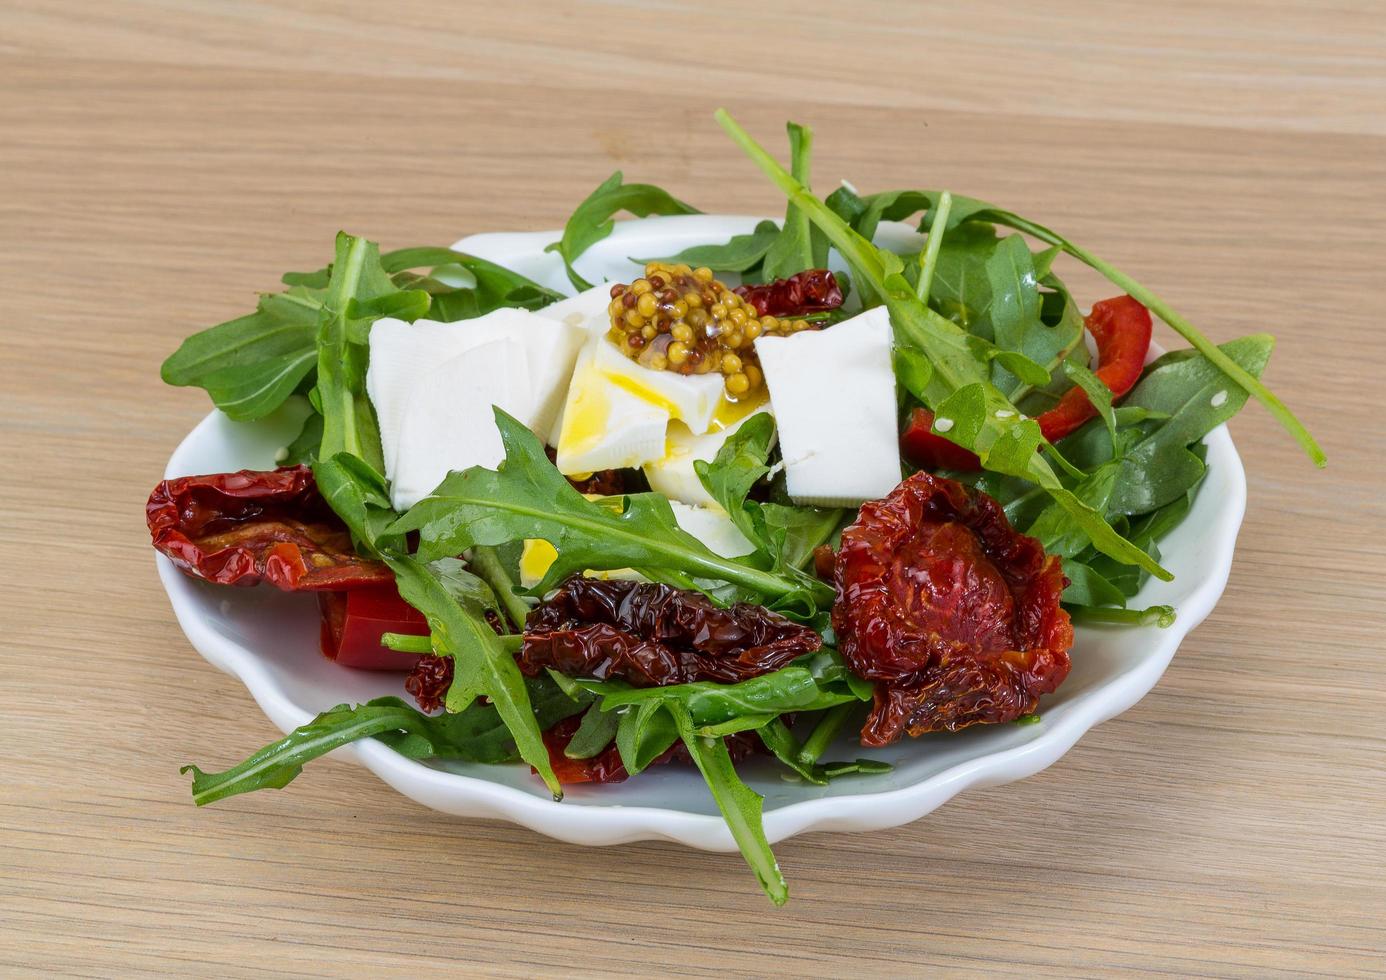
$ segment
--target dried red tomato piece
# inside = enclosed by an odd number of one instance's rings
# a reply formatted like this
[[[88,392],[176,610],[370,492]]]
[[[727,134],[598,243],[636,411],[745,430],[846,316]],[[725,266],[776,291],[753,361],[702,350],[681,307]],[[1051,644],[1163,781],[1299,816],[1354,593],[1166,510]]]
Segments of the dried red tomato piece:
[[[404,686],[407,693],[414,697],[420,709],[425,712],[437,711],[443,704],[454,677],[454,664],[452,658],[428,654],[420,656],[417,663],[405,681]]]
[[[223,585],[250,586],[265,580],[286,591],[348,590],[358,587],[393,583],[393,576],[384,564],[357,556],[348,531],[319,494],[309,467],[297,466],[268,471],[252,471],[185,477],[161,482],[149,497],[146,514],[153,545],[187,574]]]
[[[846,529],[834,564],[838,598],[831,613],[840,651],[855,673],[877,682],[875,704],[861,735],[864,746],[882,746],[907,732],[911,735],[1012,720],[1032,711],[1040,695],[1054,691],[1067,675],[1073,627],[1059,600],[1066,583],[1058,556],[1047,556],[1038,541],[1013,530],[996,500],[953,481],[920,472],[903,482],[886,498],[863,505],[858,520]]]
[[[760,606],[743,602],[721,609],[701,594],[654,583],[600,580],[574,576],[528,616],[519,661],[521,669],[532,677],[548,666],[570,676],[625,679],[635,686],[658,686],[702,680],[732,683],[772,671],[822,646],[820,635]]]
[[[754,308],[758,316],[795,317],[811,313],[835,310],[842,305],[845,296],[833,272],[826,269],[810,269],[787,278],[775,280],[769,283],[739,286],[733,291]]]

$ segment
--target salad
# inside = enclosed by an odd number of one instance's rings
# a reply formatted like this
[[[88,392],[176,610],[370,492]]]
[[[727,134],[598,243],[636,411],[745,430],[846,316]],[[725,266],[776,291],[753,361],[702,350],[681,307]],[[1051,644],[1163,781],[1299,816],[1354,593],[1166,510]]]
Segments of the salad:
[[[691,766],[700,773],[766,895],[781,905],[789,892],[762,829],[762,799],[740,779],[737,763],[754,755],[777,761],[788,778],[818,785],[888,770],[868,750],[926,733],[1035,720],[1042,700],[1066,679],[1075,622],[1169,626],[1173,609],[1129,605],[1149,576],[1167,579],[1159,543],[1188,513],[1205,471],[1203,437],[1256,397],[1322,467],[1325,456],[1302,424],[1259,380],[1274,340],[1257,334],[1217,346],[1137,281],[1045,226],[991,204],[938,190],[861,193],[845,182],[824,199],[810,191],[811,131],[791,122],[787,170],[722,110],[716,121],[788,199],[784,220],[674,254],[638,257],[629,282],[587,283],[574,266],[586,249],[612,232],[614,216],[697,213],[665,190],[612,175],[579,205],[554,244],[574,291],[566,296],[485,259],[437,246],[382,252],[370,240],[340,233],[330,266],[283,276],[284,290],[262,295],[254,312],[190,336],[162,367],[165,382],[202,388],[229,418],[253,423],[298,396],[312,409],[275,469],[183,477],[159,483],[146,507],[154,547],[185,573],[220,586],[266,585],[319,597],[322,653],[346,669],[398,671],[399,695],[335,707],[224,772],[186,767],[198,805],[292,782],[306,763],[356,739],[375,738],[409,758],[526,765],[558,801],[566,785],[620,782],[659,765]],[[1102,272],[1119,291],[1084,312],[1059,275],[1059,260],[1076,260]],[[1192,345],[1148,361],[1154,313]],[[917,218],[919,234],[907,248],[878,246],[882,224]],[[838,758],[848,732],[864,747]]]

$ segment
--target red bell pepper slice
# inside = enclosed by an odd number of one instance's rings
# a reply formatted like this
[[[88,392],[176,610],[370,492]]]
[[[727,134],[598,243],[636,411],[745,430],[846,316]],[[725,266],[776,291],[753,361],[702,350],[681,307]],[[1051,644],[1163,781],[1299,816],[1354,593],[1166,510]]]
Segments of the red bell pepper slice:
[[[1148,310],[1131,296],[1119,296],[1096,303],[1084,322],[1097,347],[1098,365],[1094,373],[1111,391],[1115,400],[1129,392],[1141,375],[1150,346],[1153,324]],[[1053,442],[1073,432],[1098,414],[1085,392],[1076,386],[1064,394],[1056,406],[1038,417],[1037,421],[1046,440]]]
[[[912,410],[906,426],[900,437],[900,447],[902,455],[913,464],[923,469],[934,470],[943,469],[965,471],[973,471],[981,468],[980,460],[974,453],[950,441],[933,431],[935,414],[924,407],[917,407]]]
[[[1094,373],[1112,392],[1114,400],[1129,392],[1141,375],[1150,344],[1153,324],[1148,309],[1129,296],[1121,296],[1097,302],[1084,322],[1097,347],[1098,365]],[[933,432],[934,414],[927,409],[915,408],[900,439],[901,450],[906,459],[923,468],[968,471],[981,469],[977,455]],[[1056,406],[1036,418],[1044,438],[1052,443],[1075,431],[1098,413],[1081,387],[1075,386],[1064,394]]]
[[[412,670],[419,660],[419,655],[392,650],[381,645],[381,636],[387,632],[424,636],[430,633],[425,617],[401,598],[393,583],[343,592],[319,592],[319,601],[322,614],[321,645],[323,654],[341,665],[365,670]]]

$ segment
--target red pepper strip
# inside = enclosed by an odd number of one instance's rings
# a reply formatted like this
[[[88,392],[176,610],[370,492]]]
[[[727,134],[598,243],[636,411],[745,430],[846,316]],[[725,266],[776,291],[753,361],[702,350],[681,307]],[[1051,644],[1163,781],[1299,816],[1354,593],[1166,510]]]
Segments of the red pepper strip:
[[[345,591],[360,587],[393,583],[393,576],[383,563],[361,558],[354,551],[348,531],[319,495],[309,467],[301,466],[268,471],[251,471],[180,478],[159,483],[148,500],[146,515],[154,547],[188,575],[221,585],[251,586],[265,580],[285,591]]]
[[[1141,375],[1151,342],[1152,320],[1145,307],[1128,295],[1097,302],[1084,322],[1097,347],[1098,365],[1094,373],[1112,391],[1114,400],[1129,392]],[[976,455],[933,432],[934,414],[923,408],[915,408],[900,440],[902,454],[915,465],[928,469],[976,470],[982,467]],[[1075,431],[1098,414],[1081,387],[1075,386],[1065,393],[1055,407],[1036,418],[1046,441],[1054,442]]]
[[[366,670],[412,670],[418,662],[419,655],[399,652],[382,646],[381,637],[386,632],[426,637],[430,631],[425,617],[401,598],[393,583],[386,585],[354,589],[349,592],[318,592],[322,617],[321,646],[323,654],[341,665]]]
[[[1098,365],[1094,373],[1112,392],[1114,400],[1129,392],[1141,375],[1150,346],[1153,324],[1148,310],[1131,296],[1121,296],[1097,302],[1084,322],[1097,347]],[[1064,394],[1056,406],[1037,418],[1046,441],[1054,442],[1073,432],[1098,414],[1085,392],[1076,386]]]

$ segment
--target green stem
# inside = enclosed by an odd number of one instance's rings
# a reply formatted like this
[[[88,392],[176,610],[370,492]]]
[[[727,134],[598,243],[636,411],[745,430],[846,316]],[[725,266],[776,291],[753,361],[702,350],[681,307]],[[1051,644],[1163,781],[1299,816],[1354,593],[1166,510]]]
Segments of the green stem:
[[[796,180],[806,187],[810,186],[811,155],[813,138],[811,129],[806,126],[800,126],[800,152],[794,156],[791,162],[791,170]],[[801,210],[796,209],[792,215],[787,215],[786,232],[790,219],[796,224],[801,252],[797,259],[804,269],[812,268],[814,263],[809,217]]]
[[[1129,609],[1125,608],[1081,606],[1068,608],[1073,621],[1084,623],[1129,625],[1133,626],[1156,625],[1163,629],[1173,625],[1176,620],[1176,613],[1172,606],[1165,605],[1157,605],[1142,609]]]
[[[431,636],[423,636],[388,632],[381,635],[381,644],[389,649],[404,653],[421,654],[432,654],[435,650]],[[512,654],[519,652],[523,644],[523,633],[499,635],[498,639],[503,649]]]
[[[944,191],[940,197],[921,258],[920,274],[916,286],[916,296],[920,302],[927,305],[938,256],[940,250],[952,204],[951,192]]]
[[[845,703],[827,710],[817,723],[807,739],[803,743],[798,755],[799,761],[805,765],[815,765],[838,735],[855,708],[855,703]]]
[[[491,588],[497,597],[510,621],[510,625],[522,631],[531,608],[514,591],[514,583],[500,560],[495,547],[477,545],[472,550],[471,565],[476,572]]]
[[[873,287],[883,288],[884,270],[873,246],[862,237],[854,232],[834,213],[787,171],[728,114],[725,109],[719,108],[714,114],[714,118],[733,140],[786,195],[793,204],[810,217],[836,247],[846,260],[866,275]]]
[[[387,632],[381,635],[381,645],[387,648],[398,652],[416,654],[434,654],[431,634],[425,636]]]
[[[1294,437],[1317,467],[1326,467],[1326,454],[1304,425],[1284,403],[1259,380],[1235,362],[1187,320],[1171,308],[1153,292],[1131,277],[1082,247],[1076,245],[1046,227],[1006,212],[1003,219],[998,221],[1060,248],[1102,274],[1157,315],[1217,367],[1234,383],[1261,401],[1283,427]]]

